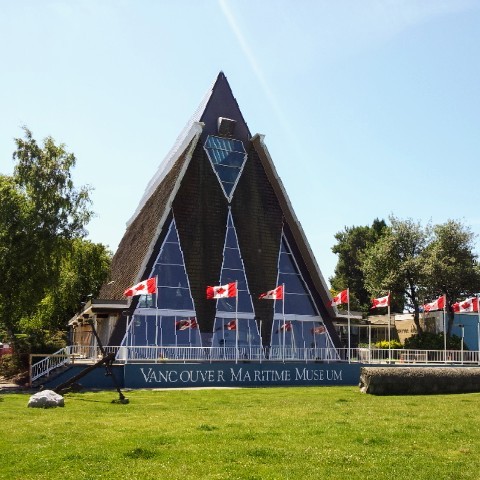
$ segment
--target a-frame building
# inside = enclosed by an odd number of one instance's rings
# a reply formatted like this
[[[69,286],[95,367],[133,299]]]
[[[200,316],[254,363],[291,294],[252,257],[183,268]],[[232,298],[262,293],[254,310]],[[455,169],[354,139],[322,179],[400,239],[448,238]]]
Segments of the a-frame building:
[[[84,313],[94,316],[105,344],[139,349],[145,347],[141,357],[148,360],[147,346],[156,348],[152,356],[159,358],[158,348],[212,348],[211,352],[223,352],[224,358],[231,358],[230,348],[251,359],[267,358],[271,355],[294,357],[297,350],[312,350],[315,358],[331,357],[339,343],[332,321],[336,312],[329,304],[331,297],[302,228],[296,216],[261,135],[251,134],[224,74],[220,73],[208,93],[152,179],[136,211],[130,220],[111,265],[110,281],[102,287],[99,298],[88,305]],[[158,280],[157,293],[150,296],[138,296],[127,299],[123,295],[126,288],[152,276]],[[238,297],[212,300],[206,298],[206,286],[222,285],[237,281]],[[284,300],[263,300],[258,296],[280,285],[284,286]]]

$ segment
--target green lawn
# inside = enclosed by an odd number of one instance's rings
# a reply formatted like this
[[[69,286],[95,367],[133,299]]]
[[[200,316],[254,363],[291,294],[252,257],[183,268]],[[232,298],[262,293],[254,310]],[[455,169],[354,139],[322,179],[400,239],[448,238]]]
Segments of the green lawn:
[[[478,431],[480,423],[480,394],[379,397],[361,394],[356,387],[263,388],[262,389],[135,391],[125,392],[131,403],[124,405],[110,403],[118,395],[113,391],[65,395],[65,408],[29,410],[26,406],[29,394],[6,394],[0,397],[0,478],[11,479],[283,479],[480,479],[480,440]]]

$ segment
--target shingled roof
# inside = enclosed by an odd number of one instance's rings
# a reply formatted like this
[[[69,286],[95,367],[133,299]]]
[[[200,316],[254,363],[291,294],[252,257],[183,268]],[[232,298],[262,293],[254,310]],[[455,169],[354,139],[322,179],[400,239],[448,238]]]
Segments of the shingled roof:
[[[146,199],[142,207],[136,215],[130,222],[113,258],[110,270],[109,281],[102,286],[99,295],[101,299],[117,300],[124,299],[123,293],[128,286],[132,285],[142,278],[145,265],[149,258],[173,201],[174,196],[201,132],[201,125],[193,124],[185,137],[190,139],[186,148],[177,155],[174,161],[168,160],[171,164],[170,168],[158,183],[156,187]]]

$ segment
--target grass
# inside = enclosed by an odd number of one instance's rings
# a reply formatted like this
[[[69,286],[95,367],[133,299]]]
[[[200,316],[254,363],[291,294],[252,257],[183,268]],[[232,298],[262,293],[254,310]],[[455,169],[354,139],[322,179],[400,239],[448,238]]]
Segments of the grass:
[[[360,394],[358,388],[350,387],[288,388],[211,390],[130,391],[125,394],[131,402],[127,405],[111,404],[117,392],[108,391],[65,395],[65,408],[47,409],[26,409],[29,394],[5,394],[0,405],[0,478],[11,479],[182,479],[366,479],[478,479],[480,470],[480,439],[478,435],[480,394],[378,397]]]

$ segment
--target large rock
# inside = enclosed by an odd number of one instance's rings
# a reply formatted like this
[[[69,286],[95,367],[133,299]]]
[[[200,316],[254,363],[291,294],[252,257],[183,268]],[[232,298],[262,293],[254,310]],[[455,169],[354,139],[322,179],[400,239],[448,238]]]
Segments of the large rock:
[[[404,395],[427,394],[464,393],[480,392],[480,367],[406,367],[390,366],[388,367],[362,367],[360,375],[360,392],[378,395]]]
[[[64,398],[60,395],[51,390],[45,390],[38,392],[31,396],[28,403],[28,407],[35,408],[43,408],[60,407],[64,407]]]

